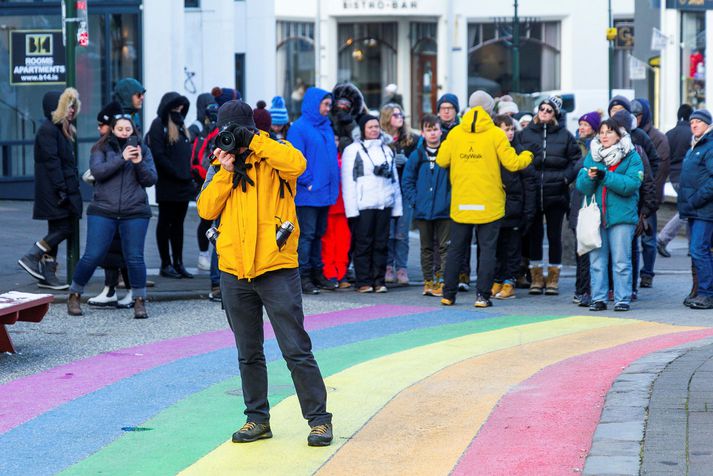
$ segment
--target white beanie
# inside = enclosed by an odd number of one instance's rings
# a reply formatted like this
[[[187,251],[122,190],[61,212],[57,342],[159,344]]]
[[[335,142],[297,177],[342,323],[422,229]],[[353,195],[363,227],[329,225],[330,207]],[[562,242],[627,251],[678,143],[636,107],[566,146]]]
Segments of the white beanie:
[[[473,108],[479,106],[481,106],[489,116],[493,114],[494,105],[494,101],[493,97],[486,92],[481,90],[477,90],[470,95],[469,100],[469,107]]]
[[[501,100],[498,104],[497,108],[498,114],[515,114],[519,113],[519,109],[516,103],[511,101],[503,101]]]

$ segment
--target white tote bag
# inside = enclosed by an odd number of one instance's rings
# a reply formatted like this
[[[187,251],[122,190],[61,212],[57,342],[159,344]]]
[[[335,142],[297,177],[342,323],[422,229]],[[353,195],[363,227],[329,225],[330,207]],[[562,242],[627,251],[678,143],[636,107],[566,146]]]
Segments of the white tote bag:
[[[595,195],[591,195],[591,202],[587,205],[587,197],[584,197],[582,205],[579,211],[576,230],[577,240],[577,253],[581,256],[593,250],[601,247],[602,243],[600,231],[601,219],[600,210],[596,202]]]

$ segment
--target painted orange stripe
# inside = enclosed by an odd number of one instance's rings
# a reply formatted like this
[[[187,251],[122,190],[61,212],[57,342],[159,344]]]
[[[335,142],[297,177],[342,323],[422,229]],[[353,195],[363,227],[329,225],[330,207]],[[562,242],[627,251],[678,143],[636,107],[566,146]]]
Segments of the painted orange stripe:
[[[506,349],[468,359],[444,369],[404,390],[393,399],[339,450],[317,473],[323,475],[346,474],[395,474],[424,475],[449,474],[501,397],[517,384],[545,367],[571,357],[654,336],[689,330],[693,328],[641,322],[619,326],[590,330]]]

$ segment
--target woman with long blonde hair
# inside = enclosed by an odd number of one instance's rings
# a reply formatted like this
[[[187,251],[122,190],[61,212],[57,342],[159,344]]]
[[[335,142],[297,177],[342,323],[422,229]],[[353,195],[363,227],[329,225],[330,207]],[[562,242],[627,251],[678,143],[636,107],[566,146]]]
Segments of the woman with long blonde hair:
[[[196,188],[191,171],[191,163],[192,147],[190,133],[183,122],[189,108],[189,100],[176,92],[170,92],[163,95],[157,112],[158,116],[153,120],[148,135],[148,144],[153,154],[158,175],[158,181],[156,185],[156,198],[159,209],[156,236],[161,262],[160,274],[165,277],[174,278],[193,278],[192,274],[187,271],[183,263],[182,255],[183,247],[184,221],[190,201],[195,199]]]

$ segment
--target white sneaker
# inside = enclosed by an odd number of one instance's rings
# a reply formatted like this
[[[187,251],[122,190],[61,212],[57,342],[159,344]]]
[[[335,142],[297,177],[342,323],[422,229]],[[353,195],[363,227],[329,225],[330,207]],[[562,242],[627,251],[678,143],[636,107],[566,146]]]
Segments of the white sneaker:
[[[119,308],[125,309],[132,308],[134,305],[134,301],[132,291],[133,290],[129,289],[126,295],[120,300],[116,303],[116,307]]]
[[[105,286],[100,294],[88,300],[88,304],[92,306],[104,307],[115,306],[117,305],[117,297],[115,289],[109,286]]]
[[[210,254],[209,250],[204,252],[199,252],[197,267],[200,270],[206,271],[210,271],[211,263]]]

